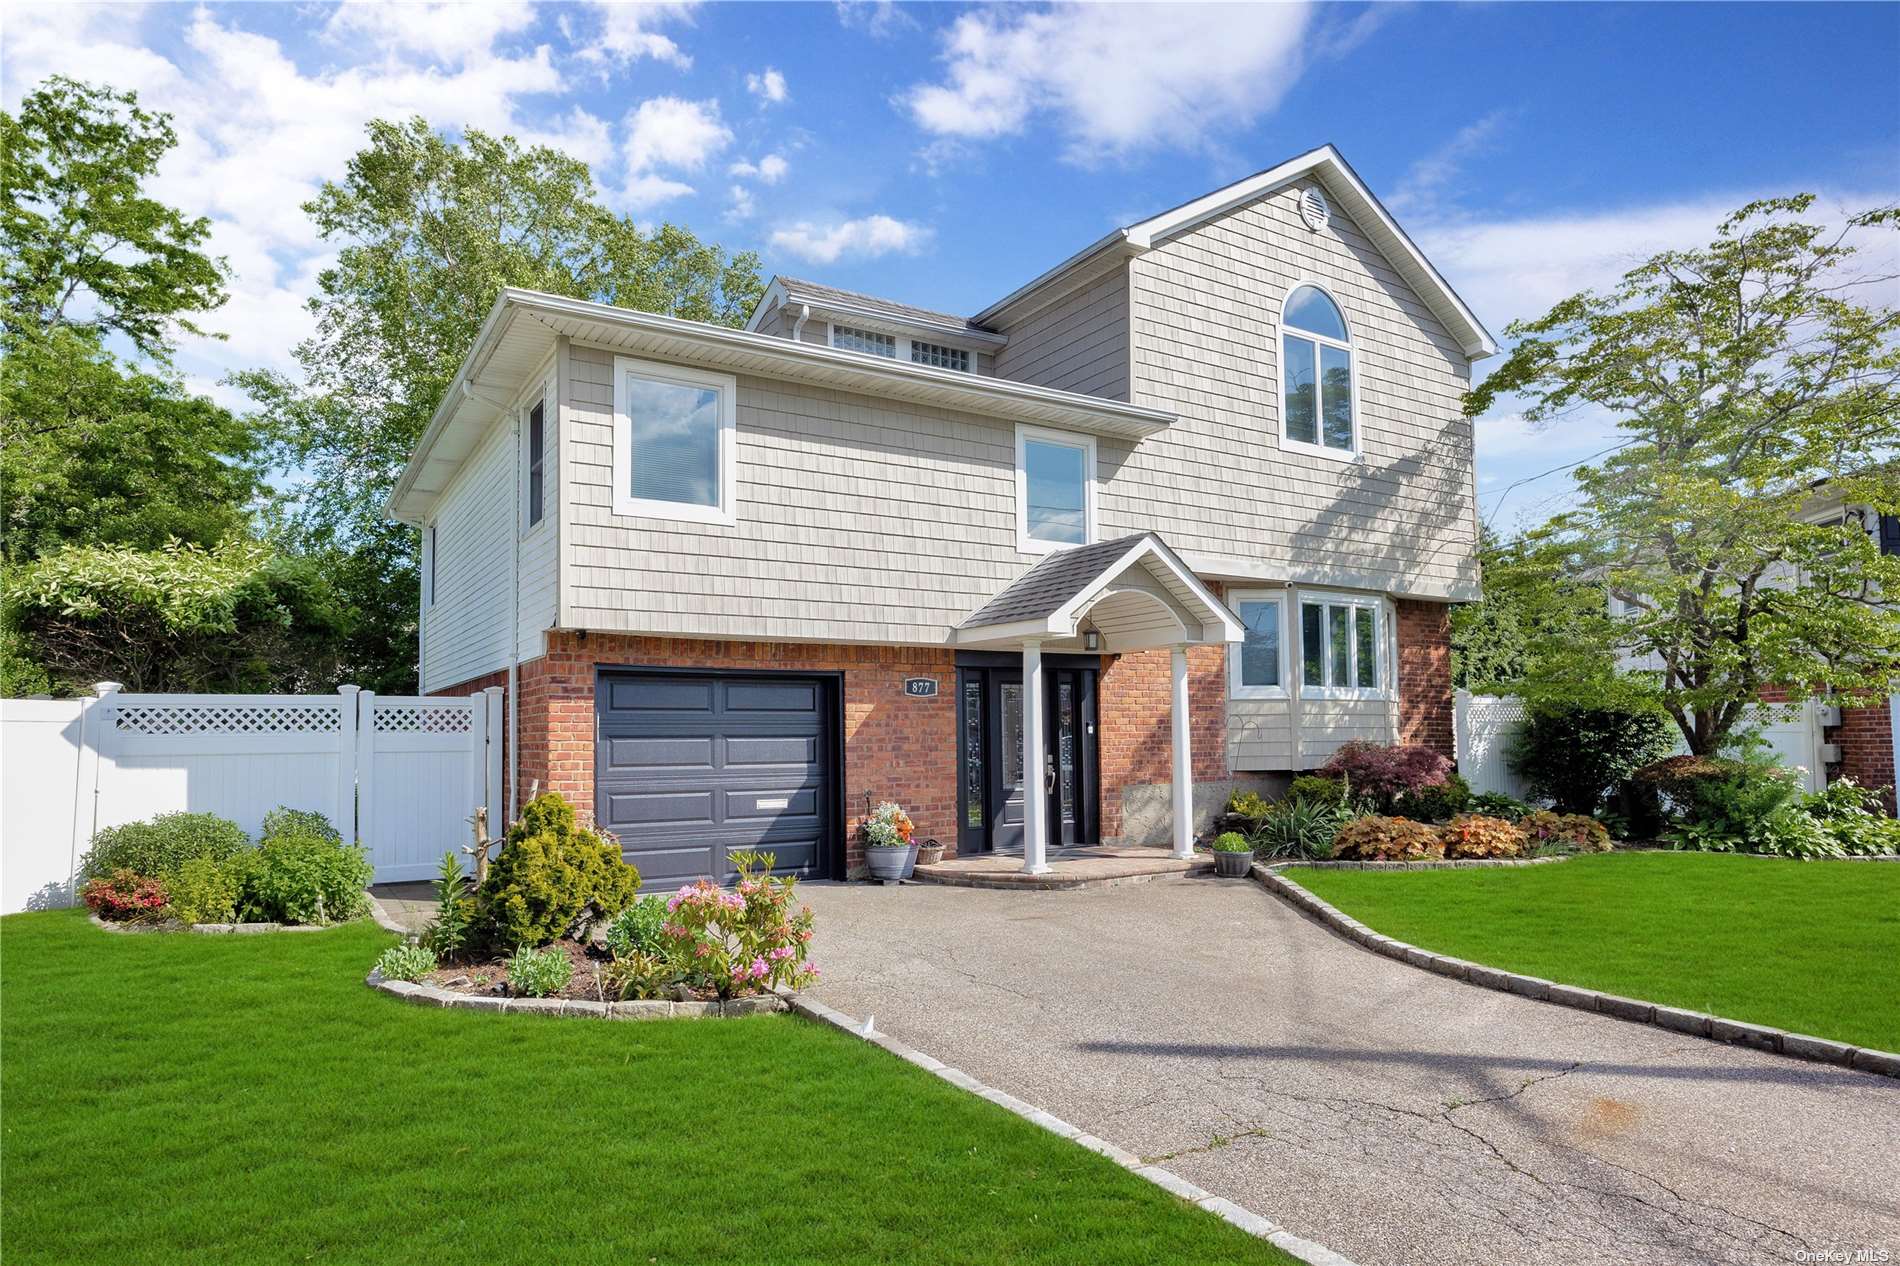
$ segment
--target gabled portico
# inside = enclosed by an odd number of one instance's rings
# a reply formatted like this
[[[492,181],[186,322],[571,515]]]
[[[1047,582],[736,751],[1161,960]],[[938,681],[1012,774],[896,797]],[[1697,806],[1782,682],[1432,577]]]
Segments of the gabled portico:
[[[1048,722],[1043,681],[1045,654],[1119,654],[1168,648],[1172,655],[1172,837],[1174,858],[1190,858],[1193,844],[1192,779],[1187,651],[1190,646],[1239,642],[1244,635],[1240,622],[1156,534],[1146,533],[1050,553],[960,624],[955,641],[960,649],[1021,652],[1022,670],[1023,840],[1023,874],[1048,874],[1049,830],[1044,793],[1049,773],[1045,747]]]

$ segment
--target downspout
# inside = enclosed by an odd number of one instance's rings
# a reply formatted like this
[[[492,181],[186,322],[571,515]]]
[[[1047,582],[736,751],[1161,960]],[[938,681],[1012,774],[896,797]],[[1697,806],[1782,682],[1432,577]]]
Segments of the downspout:
[[[505,821],[499,824],[490,823],[491,832],[498,837],[516,818],[519,748],[517,727],[520,612],[519,574],[524,492],[521,462],[522,457],[521,414],[519,409],[514,411],[512,428],[514,474],[513,483],[516,524],[512,535],[511,580],[510,588],[511,606],[507,623],[510,643],[506,686],[508,774],[504,797]],[[545,481],[544,477],[544,510],[545,514]],[[545,433],[545,406],[544,402],[544,437]]]
[[[792,326],[791,341],[800,342],[802,329],[811,316],[810,304],[806,303],[799,306],[799,315]]]

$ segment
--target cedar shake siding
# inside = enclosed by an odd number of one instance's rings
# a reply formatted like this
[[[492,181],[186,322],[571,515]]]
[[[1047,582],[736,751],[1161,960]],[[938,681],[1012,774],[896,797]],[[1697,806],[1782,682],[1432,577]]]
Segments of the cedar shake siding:
[[[996,354],[994,366],[996,376],[1120,400],[1129,400],[1129,294],[1126,268],[1118,265],[998,330],[1011,340]]]

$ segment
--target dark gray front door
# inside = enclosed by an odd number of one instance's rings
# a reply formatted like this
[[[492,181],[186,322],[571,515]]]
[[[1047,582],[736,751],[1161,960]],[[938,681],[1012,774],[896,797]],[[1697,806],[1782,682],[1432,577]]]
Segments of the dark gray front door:
[[[611,670],[602,672],[597,691],[596,820],[619,839],[626,859],[640,869],[643,888],[670,888],[707,876],[726,883],[732,875],[731,853],[754,848],[774,853],[779,872],[825,875],[836,807],[828,680],[793,676],[671,673]]]
[[[1025,690],[1020,669],[968,666],[960,670],[960,734],[962,773],[959,851],[965,855],[985,851],[1015,852],[1022,850],[1025,798],[1023,731]],[[1098,810],[1096,731],[1096,688],[1099,674],[1096,666],[1058,662],[1045,665],[1044,736],[1045,804],[1050,846],[1094,843],[1096,839]]]

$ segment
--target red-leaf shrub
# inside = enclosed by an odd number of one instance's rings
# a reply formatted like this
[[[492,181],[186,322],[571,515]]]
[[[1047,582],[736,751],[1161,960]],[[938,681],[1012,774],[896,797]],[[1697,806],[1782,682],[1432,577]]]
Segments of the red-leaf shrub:
[[[1340,829],[1335,839],[1334,854],[1335,858],[1375,861],[1394,861],[1432,859],[1444,856],[1445,843],[1437,828],[1408,819],[1373,815],[1355,819]]]
[[[1369,795],[1382,807],[1388,807],[1401,794],[1444,784],[1453,767],[1451,761],[1432,749],[1417,745],[1395,744],[1389,745],[1356,740],[1343,744],[1319,771],[1322,776],[1347,780],[1352,796]]]
[[[82,898],[85,904],[103,918],[110,920],[134,920],[156,918],[170,900],[165,887],[159,880],[142,876],[128,869],[120,868],[113,871],[109,877],[96,878],[88,882],[82,890]]]
[[[1520,828],[1505,820],[1476,814],[1464,814],[1456,817],[1448,824],[1440,829],[1447,858],[1515,858],[1523,851],[1526,841],[1525,833]]]
[[[1592,816],[1577,814],[1560,814],[1540,809],[1522,819],[1519,825],[1529,842],[1534,845],[1550,845],[1582,852],[1608,852],[1612,846],[1607,829]]]

